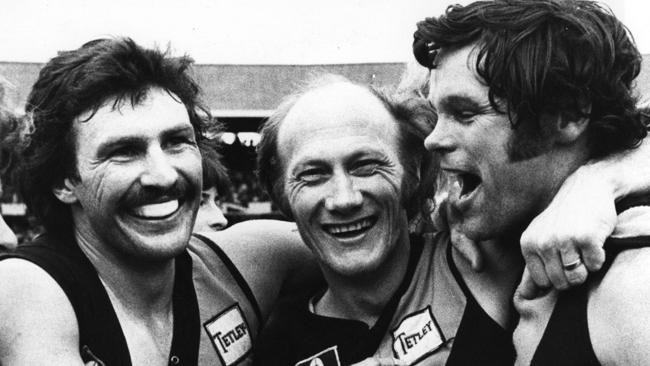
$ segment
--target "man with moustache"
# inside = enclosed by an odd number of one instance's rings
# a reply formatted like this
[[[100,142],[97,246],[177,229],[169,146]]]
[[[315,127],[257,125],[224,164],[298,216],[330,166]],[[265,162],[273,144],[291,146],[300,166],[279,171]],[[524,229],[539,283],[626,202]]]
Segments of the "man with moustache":
[[[128,38],[93,40],[77,50],[62,52],[44,66],[29,96],[27,108],[35,123],[25,155],[21,185],[29,209],[42,220],[47,233],[2,259],[0,266],[0,363],[8,365],[46,364],[53,365],[80,365],[84,362],[111,365],[230,365],[250,363],[252,343],[293,263],[304,263],[307,257],[291,224],[264,222],[237,226],[227,233],[190,237],[201,195],[201,156],[199,150],[206,111],[198,101],[199,89],[187,72],[192,60],[187,57],[172,57],[157,50],[141,48]]]
[[[466,6],[451,6],[444,15],[419,22],[414,49],[417,60],[432,70],[429,98],[439,120],[424,144],[439,156],[441,169],[458,188],[449,200],[451,214],[461,232],[478,242],[487,263],[483,272],[477,273],[453,250],[448,253],[448,265],[455,267],[456,278],[466,296],[479,311],[470,324],[467,314],[470,302],[459,309],[463,312],[447,364],[511,364],[515,355],[506,342],[516,323],[510,301],[523,267],[518,240],[526,227],[556,196],[566,197],[566,191],[557,192],[562,183],[574,186],[584,184],[578,175],[568,177],[583,165],[583,173],[593,167],[589,159],[617,160],[627,151],[639,145],[646,134],[646,121],[637,109],[631,86],[640,69],[641,57],[626,29],[610,12],[589,1],[498,1],[477,1]],[[531,304],[524,299],[532,293],[528,286],[522,287],[516,299],[521,315],[516,343],[519,362],[544,365],[623,364],[647,364],[647,339],[648,298],[646,249],[632,249],[618,254],[612,266],[591,277],[587,285],[559,294],[555,292]],[[589,253],[576,246],[551,250],[557,264],[539,261],[546,253],[526,257],[529,270],[538,273],[545,265],[549,278],[539,277],[537,281],[565,285],[586,274],[585,262],[592,260]],[[628,211],[618,217],[617,242],[606,245],[608,257],[630,247],[647,245],[647,225],[640,225]],[[619,203],[619,210],[643,210],[644,199],[630,199]],[[647,171],[640,165],[638,170],[619,170],[619,174],[632,180],[645,179]],[[613,227],[616,217],[612,207],[612,218],[605,220],[604,227]],[[584,211],[593,203],[582,199]],[[498,352],[498,359],[488,356]],[[612,178],[604,174],[603,182]],[[638,345],[629,345],[632,338]]]

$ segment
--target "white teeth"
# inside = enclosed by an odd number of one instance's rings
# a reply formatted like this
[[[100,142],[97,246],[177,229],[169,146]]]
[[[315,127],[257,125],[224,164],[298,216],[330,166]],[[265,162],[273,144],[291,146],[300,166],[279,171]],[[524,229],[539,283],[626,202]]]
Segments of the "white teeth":
[[[438,184],[439,188],[435,196],[436,205],[440,205],[440,203],[446,199],[452,200],[456,200],[459,198],[462,191],[463,180],[461,179],[459,174],[453,173],[447,171],[443,171],[440,176],[438,180]]]
[[[139,207],[134,208],[134,213],[138,216],[148,218],[159,218],[167,216],[173,213],[179,208],[179,201],[175,200],[169,201],[160,203],[144,205]]]
[[[365,219],[352,224],[340,225],[333,225],[328,227],[327,229],[330,234],[338,234],[351,232],[356,231],[370,227],[372,225],[372,221],[369,219]]]

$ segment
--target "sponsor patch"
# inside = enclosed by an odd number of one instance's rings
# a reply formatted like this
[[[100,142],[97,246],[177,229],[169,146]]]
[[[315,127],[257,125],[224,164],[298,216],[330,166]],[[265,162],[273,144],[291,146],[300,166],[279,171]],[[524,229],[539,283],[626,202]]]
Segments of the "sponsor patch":
[[[329,348],[322,351],[317,354],[310,357],[295,364],[295,366],[341,366],[337,349],[337,346],[333,346]]]
[[[232,366],[239,362],[251,352],[252,343],[248,325],[238,304],[235,304],[214,317],[210,320],[204,323],[204,327],[224,366]]]
[[[392,332],[393,342],[393,351],[396,359],[403,361],[409,364],[415,363],[430,354],[434,352],[445,343],[444,336],[440,330],[429,305],[427,307],[417,312],[407,315]]]

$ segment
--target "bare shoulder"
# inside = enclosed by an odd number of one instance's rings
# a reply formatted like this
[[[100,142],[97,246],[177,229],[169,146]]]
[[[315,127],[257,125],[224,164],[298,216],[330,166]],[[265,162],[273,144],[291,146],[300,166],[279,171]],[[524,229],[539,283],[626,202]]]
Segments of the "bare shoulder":
[[[78,349],[78,325],[72,306],[61,288],[42,268],[26,260],[13,258],[0,261],[0,331],[0,363],[13,365],[32,364],[71,365],[82,364]]]
[[[276,220],[249,220],[234,225],[223,231],[207,233],[201,233],[212,240],[220,247],[234,260],[240,257],[245,261],[249,261],[258,262],[263,259],[272,259],[277,256],[292,255],[301,252],[303,246],[296,225],[291,222]]]
[[[650,350],[647,346],[650,342],[650,288],[650,247],[641,249],[627,250],[619,254],[600,283],[592,289],[588,307],[588,320],[591,339],[597,356],[603,364],[625,365],[636,364],[650,364]]]
[[[256,297],[262,311],[265,316],[269,313],[276,300],[281,288],[293,277],[300,276],[312,277],[317,271],[317,266],[309,249],[303,244],[295,224],[290,222],[274,220],[251,220],[236,224],[226,230],[210,233],[200,233],[210,239],[223,250],[244,278]]]

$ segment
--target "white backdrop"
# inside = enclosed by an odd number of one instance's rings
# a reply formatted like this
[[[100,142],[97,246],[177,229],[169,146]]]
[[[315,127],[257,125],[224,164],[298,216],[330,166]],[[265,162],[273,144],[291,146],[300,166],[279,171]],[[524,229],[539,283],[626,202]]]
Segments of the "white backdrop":
[[[189,53],[199,63],[254,64],[308,64],[362,62],[402,62],[410,59],[410,45],[416,22],[426,17],[441,14],[449,3],[468,3],[463,0],[183,0],[3,0],[0,6],[0,61],[20,61],[45,62],[59,50],[76,48],[88,40],[109,35],[128,35],[144,45],[167,45],[170,41],[176,53]],[[628,26],[636,38],[642,53],[650,53],[650,3],[646,0],[605,0]]]

